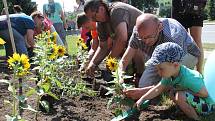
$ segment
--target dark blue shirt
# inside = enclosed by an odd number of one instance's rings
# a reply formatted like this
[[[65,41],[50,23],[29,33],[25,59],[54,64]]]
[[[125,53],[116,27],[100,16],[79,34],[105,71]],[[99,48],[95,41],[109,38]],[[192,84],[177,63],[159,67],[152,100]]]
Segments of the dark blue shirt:
[[[32,17],[29,16],[25,14],[11,14],[10,17],[11,24],[12,28],[16,29],[18,32],[24,36],[27,32],[27,29],[31,29],[34,30],[35,26],[34,22],[32,18]],[[5,29],[5,25],[7,28],[6,17],[5,15],[4,15],[2,16],[0,16],[0,30]]]

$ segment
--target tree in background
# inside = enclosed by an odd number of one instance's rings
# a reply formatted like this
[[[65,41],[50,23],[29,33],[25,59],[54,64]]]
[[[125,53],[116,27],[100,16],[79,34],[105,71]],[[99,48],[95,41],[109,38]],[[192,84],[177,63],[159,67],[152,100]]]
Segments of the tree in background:
[[[210,20],[215,20],[215,0],[209,0],[208,5],[208,16]]]
[[[155,1],[157,0],[143,0],[143,4],[144,12],[147,13],[153,13],[154,15],[155,9],[156,8],[158,8],[159,4],[158,6],[158,2]]]
[[[162,2],[159,6],[159,15],[160,17],[164,17],[171,18],[171,6],[165,6]]]
[[[142,11],[143,9],[143,5],[145,0],[129,0],[129,3],[133,6],[137,8]]]
[[[158,2],[157,4],[156,0],[127,0],[130,2],[128,3],[142,11],[144,11],[146,13],[154,13],[156,7],[158,7]]]
[[[25,14],[30,15],[36,8],[37,7],[35,2],[31,2],[31,0],[7,0],[8,7],[9,11],[9,13],[14,13],[13,10],[13,6],[16,5],[20,5],[22,7],[23,11],[23,13],[27,13]],[[0,12],[4,7],[4,5],[2,0],[0,0]]]

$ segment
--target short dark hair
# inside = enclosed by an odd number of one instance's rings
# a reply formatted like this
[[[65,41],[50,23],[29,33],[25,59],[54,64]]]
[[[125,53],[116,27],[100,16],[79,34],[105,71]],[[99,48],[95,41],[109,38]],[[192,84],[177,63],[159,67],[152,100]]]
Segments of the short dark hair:
[[[36,17],[43,17],[42,13],[38,11],[36,11],[32,13],[31,14],[30,16],[34,19]]]
[[[13,6],[14,12],[19,12],[17,13],[22,12],[22,9],[20,5],[15,5]]]
[[[101,0],[87,0],[84,5],[84,12],[86,13],[89,9],[94,12],[96,12],[98,9],[100,5],[102,5],[107,9],[108,8],[108,4],[107,1]]]
[[[86,13],[81,13],[77,15],[77,24],[78,28],[81,28],[82,25],[88,21],[89,21],[89,20],[85,14]]]

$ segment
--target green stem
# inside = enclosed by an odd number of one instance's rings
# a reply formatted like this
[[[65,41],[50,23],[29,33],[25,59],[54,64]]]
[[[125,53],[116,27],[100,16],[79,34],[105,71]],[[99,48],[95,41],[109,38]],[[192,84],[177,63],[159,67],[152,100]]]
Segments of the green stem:
[[[36,102],[37,100],[36,105],[36,110],[39,111],[39,106],[40,96],[38,94],[37,98]],[[37,121],[37,117],[38,113],[37,111],[35,114],[35,120]]]
[[[16,115],[16,97],[15,99],[16,94],[15,81],[15,72],[16,72],[14,68],[14,71],[12,81],[12,91],[13,101],[13,105],[12,116],[15,117]]]

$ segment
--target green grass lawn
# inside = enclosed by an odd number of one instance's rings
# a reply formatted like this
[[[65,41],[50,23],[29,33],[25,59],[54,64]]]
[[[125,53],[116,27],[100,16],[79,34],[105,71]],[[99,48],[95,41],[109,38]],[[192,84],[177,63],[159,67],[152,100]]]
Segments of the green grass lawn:
[[[204,50],[207,51],[211,51],[215,49],[215,43],[204,43],[203,46]]]
[[[68,44],[68,52],[71,56],[72,55],[76,54],[78,50],[77,49],[76,42],[79,38],[79,36],[75,36],[69,35],[68,37],[67,35],[67,39],[66,37]],[[5,56],[5,51],[3,46],[1,46],[0,49],[0,56]]]
[[[78,51],[76,42],[78,41],[79,37],[80,36],[74,36],[71,35],[67,36],[66,40],[67,38],[68,48],[68,53],[71,55],[77,54],[77,50]]]
[[[4,46],[0,46],[0,56],[4,56],[5,54]]]

